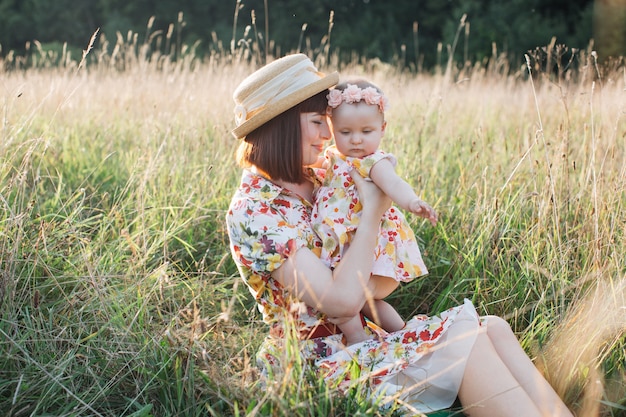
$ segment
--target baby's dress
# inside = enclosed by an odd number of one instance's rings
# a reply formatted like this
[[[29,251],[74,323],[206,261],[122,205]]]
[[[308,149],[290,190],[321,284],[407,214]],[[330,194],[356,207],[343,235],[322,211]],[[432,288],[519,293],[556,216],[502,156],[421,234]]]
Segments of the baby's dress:
[[[339,153],[335,146],[326,149],[325,155],[328,166],[323,184],[316,192],[312,220],[313,228],[322,241],[321,259],[333,268],[340,260],[359,224],[362,207],[355,184],[349,172],[352,168],[356,169],[364,178],[368,179],[371,168],[382,159],[386,158],[395,166],[397,161],[394,156],[379,150],[363,158],[347,157]],[[406,282],[428,273],[424,263],[414,234],[403,213],[393,206],[384,214],[381,224],[378,243],[374,255],[372,274],[394,278],[398,281]]]

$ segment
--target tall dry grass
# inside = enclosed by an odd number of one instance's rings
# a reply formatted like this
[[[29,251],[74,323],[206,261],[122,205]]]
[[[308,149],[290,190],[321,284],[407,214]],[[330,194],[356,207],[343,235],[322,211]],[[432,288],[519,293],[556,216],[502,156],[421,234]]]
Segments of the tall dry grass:
[[[261,61],[253,43],[240,43],[234,55],[219,49],[203,61],[182,45],[173,53],[175,26],[170,34],[148,34],[142,43],[136,34],[118,35],[114,46],[100,36],[80,59],[39,51],[35,65],[11,56],[2,61],[0,153],[0,350],[0,407],[10,415],[248,415],[381,414],[355,397],[339,400],[324,386],[293,385],[290,379],[265,392],[255,386],[254,353],[266,332],[229,256],[223,216],[241,171],[233,164],[232,91]],[[507,317],[525,347],[570,406],[584,416],[618,416],[626,405],[624,330],[626,326],[625,300],[626,77],[621,66],[600,67],[589,50],[575,53],[576,69],[551,72],[554,61],[543,53],[529,54],[529,62],[513,72],[502,57],[470,65],[453,63],[432,73],[410,73],[394,65],[357,59],[344,64],[328,53],[328,43],[308,52],[324,70],[339,68],[343,75],[364,75],[381,86],[392,102],[384,147],[398,156],[398,169],[440,212],[441,224],[434,229],[413,218],[431,275],[401,288],[390,299],[406,317],[419,312],[437,312],[469,296],[482,312]]]

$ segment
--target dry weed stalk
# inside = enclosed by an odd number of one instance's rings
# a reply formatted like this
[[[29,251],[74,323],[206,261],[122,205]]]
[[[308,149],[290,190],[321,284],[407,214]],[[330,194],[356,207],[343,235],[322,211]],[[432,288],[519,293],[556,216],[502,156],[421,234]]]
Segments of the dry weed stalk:
[[[625,387],[606,387],[601,364],[615,347],[626,330],[626,278],[615,281],[599,278],[591,288],[579,299],[572,304],[562,322],[555,327],[538,363],[539,368],[545,373],[547,378],[560,396],[578,407],[578,415],[589,417],[600,415],[602,401],[608,391],[623,391]],[[626,392],[620,392],[623,397]]]

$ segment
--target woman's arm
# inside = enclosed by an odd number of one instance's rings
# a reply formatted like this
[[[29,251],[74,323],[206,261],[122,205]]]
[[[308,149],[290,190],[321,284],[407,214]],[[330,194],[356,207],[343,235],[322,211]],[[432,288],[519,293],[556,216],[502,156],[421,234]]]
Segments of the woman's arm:
[[[382,191],[386,193],[398,206],[419,216],[426,218],[434,225],[437,223],[437,216],[435,210],[429,205],[419,198],[412,187],[408,183],[398,176],[392,163],[387,159],[382,159],[373,165],[370,171],[370,177],[374,183],[378,185]]]
[[[300,249],[272,273],[273,277],[300,300],[331,317],[343,317],[357,315],[366,300],[373,261],[373,256],[364,256],[364,254],[373,254],[377,241],[381,217],[390,206],[390,201],[375,184],[366,182],[357,173],[353,173],[363,206],[360,224],[348,248],[336,268],[332,271],[312,252],[306,248]]]

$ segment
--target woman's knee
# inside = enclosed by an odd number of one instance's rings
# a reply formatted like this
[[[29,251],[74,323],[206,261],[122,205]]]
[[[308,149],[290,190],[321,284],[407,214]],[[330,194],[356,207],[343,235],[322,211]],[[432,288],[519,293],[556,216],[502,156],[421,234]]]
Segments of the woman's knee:
[[[498,316],[487,316],[487,332],[490,338],[497,337],[514,336],[513,332],[511,327],[507,321]]]

